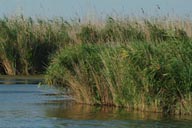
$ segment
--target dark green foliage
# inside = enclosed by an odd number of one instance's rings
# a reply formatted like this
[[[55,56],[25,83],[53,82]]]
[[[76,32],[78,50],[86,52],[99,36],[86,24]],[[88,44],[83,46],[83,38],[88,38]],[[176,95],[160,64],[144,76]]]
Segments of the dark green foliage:
[[[55,53],[55,52],[57,48],[57,47],[53,45],[55,44],[48,43],[44,42],[46,43],[41,43],[34,48],[32,52],[33,53],[31,57],[30,56],[30,60],[33,66],[32,69],[33,71],[30,72],[36,71],[36,73],[39,73],[37,74],[41,73],[41,74],[45,72],[43,71],[45,71],[48,64],[50,60],[49,59],[51,54]]]

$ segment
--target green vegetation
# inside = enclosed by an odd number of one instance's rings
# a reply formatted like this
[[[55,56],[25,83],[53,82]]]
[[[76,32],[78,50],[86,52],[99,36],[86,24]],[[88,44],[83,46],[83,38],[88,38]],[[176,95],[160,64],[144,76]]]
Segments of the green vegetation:
[[[55,52],[62,43],[70,42],[69,37],[66,31],[66,23],[63,21],[46,21],[38,19],[37,21],[34,21],[30,18],[24,18],[22,15],[21,17],[9,18],[6,17],[2,19],[0,19],[0,68],[1,74],[14,75],[20,75],[39,74],[43,73],[45,71],[45,67],[48,65],[49,59],[49,55],[50,55]]]
[[[46,78],[48,83],[62,87],[66,87],[71,89],[73,95],[77,102],[89,104],[94,104],[125,107],[136,110],[146,111],[161,112],[179,114],[191,114],[192,110],[191,106],[192,102],[191,100],[192,84],[191,80],[192,78],[192,64],[191,66],[192,59],[191,55],[192,47],[192,41],[170,41],[168,42],[155,43],[143,42],[134,42],[127,45],[91,45],[78,45],[65,48],[55,56],[51,64],[48,69]]]
[[[24,74],[34,74],[46,72],[45,78],[47,83],[55,86],[59,88],[68,88],[72,96],[80,103],[96,105],[102,105],[124,107],[135,110],[143,111],[162,112],[172,114],[188,114],[192,115],[192,41],[192,22],[189,20],[160,20],[155,19],[133,20],[116,20],[110,17],[103,24],[95,24],[93,23],[85,24],[77,22],[67,22],[62,19],[56,19],[52,21],[26,19],[22,17],[11,19],[8,18],[0,19],[0,26],[1,30],[0,39],[0,69],[2,73],[11,75]]]

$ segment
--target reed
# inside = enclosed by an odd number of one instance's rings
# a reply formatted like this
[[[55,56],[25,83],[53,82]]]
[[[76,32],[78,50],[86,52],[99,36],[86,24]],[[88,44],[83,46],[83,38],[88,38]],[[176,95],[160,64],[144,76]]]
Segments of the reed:
[[[0,19],[0,42],[1,44],[0,49],[1,55],[0,53],[1,74],[14,75],[25,75],[43,73],[49,61],[49,56],[53,53],[63,44],[71,41],[66,30],[67,26],[64,21],[56,21],[58,20],[52,21],[47,21],[39,19],[35,20],[35,21],[31,18],[25,18],[22,16],[18,17],[10,18],[5,17],[2,19]]]
[[[191,48],[191,37],[189,29],[179,26],[177,22],[168,22],[144,20],[142,21],[117,21],[112,18],[109,18],[104,26],[100,27],[95,27],[95,25],[88,24],[87,26],[83,26],[80,32],[76,35],[80,37],[80,44],[65,47],[53,57],[52,61],[47,71],[46,78],[47,83],[59,87],[69,88],[77,102],[87,104],[125,107],[132,110],[159,112],[171,114],[191,114],[191,70]],[[179,22],[179,24],[186,24],[186,22]]]
[[[125,107],[129,109],[144,111],[160,112],[178,114],[192,114],[191,101],[191,75],[192,69],[191,64],[192,38],[191,26],[192,22],[189,20],[168,20],[154,19],[132,20],[128,19],[120,20],[116,20],[110,17],[101,25],[95,24],[90,22],[87,24],[75,22],[68,22],[62,19],[47,20],[26,18],[21,16],[19,17],[9,18],[5,17],[0,20],[0,68],[1,74],[15,75],[26,74],[24,75],[42,73],[46,72],[46,82],[59,88],[68,88],[70,92],[77,102],[95,105],[101,105]]]
[[[77,45],[65,48],[56,55],[55,55],[53,60],[47,71],[46,79],[47,83],[59,87],[65,87],[70,89],[77,102],[81,103],[125,107],[129,109],[144,111],[163,112],[173,114],[191,114],[191,78],[191,55],[192,47],[190,47],[192,43],[191,41],[174,41],[153,43],[147,42],[133,42],[127,45],[121,44],[117,45],[95,44],[90,45],[90,44]]]
[[[0,19],[0,26],[1,30],[0,35],[0,40],[1,44],[0,49],[1,54],[0,57],[0,64],[1,74],[16,75],[25,75],[43,73],[50,61],[49,60],[50,56],[60,49],[67,45],[81,44],[82,43],[107,44],[120,42],[122,44],[126,44],[135,41],[142,41],[157,42],[173,40],[188,40],[191,36],[191,20],[174,20],[172,21],[168,19],[167,20],[155,19],[156,20],[150,19],[136,20],[126,19],[116,20],[111,17],[107,18],[106,21],[100,24],[88,23],[87,24],[76,22],[68,22],[61,18],[51,20],[47,20],[27,18],[22,16],[9,18],[5,17]]]

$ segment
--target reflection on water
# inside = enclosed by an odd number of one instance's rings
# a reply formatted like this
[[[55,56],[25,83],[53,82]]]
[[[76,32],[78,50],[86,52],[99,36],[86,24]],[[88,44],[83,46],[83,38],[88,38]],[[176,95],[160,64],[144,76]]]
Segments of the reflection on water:
[[[145,119],[150,119],[157,120],[162,118],[162,115],[160,114],[145,113],[131,112],[127,111],[124,109],[119,109],[112,107],[105,107],[93,106],[78,104],[71,102],[64,102],[66,103],[62,104],[55,109],[47,110],[46,111],[47,116],[50,117],[56,117],[69,119],[84,120],[88,120],[92,119],[97,120],[114,120],[116,119],[123,120],[134,119],[132,120]]]
[[[183,127],[192,127],[191,117],[183,116],[185,117],[175,117],[177,116],[171,117],[166,117],[159,113],[159,114],[155,113],[133,112],[127,111],[124,109],[119,109],[111,107],[97,107],[77,104],[69,101],[67,101],[57,106],[56,105],[54,109],[45,109],[45,113],[47,117],[52,118],[58,118],[61,120],[56,122],[59,125],[69,124],[66,126],[75,127],[102,127],[123,128],[135,128],[140,127],[142,128],[155,127],[159,128],[170,127],[178,128]],[[61,123],[61,122],[65,122],[66,123]]]
[[[15,84],[37,84],[43,81],[43,78],[39,77],[41,76],[27,77],[14,77],[16,76],[10,77],[8,77],[4,76],[6,77],[1,76],[0,79],[0,84],[4,84],[8,85]]]
[[[142,128],[155,127],[159,128],[170,127],[178,128],[182,127],[191,128],[192,126],[192,118],[185,116],[181,117],[177,116],[171,117],[166,117],[161,114],[147,113],[126,111],[125,109],[119,109],[111,107],[103,107],[84,105],[75,103],[72,98],[56,90],[52,88],[42,87],[37,86],[37,84],[17,84],[13,83],[8,85],[4,84],[0,84],[0,128],[66,128],[103,128],[107,127],[114,128]]]

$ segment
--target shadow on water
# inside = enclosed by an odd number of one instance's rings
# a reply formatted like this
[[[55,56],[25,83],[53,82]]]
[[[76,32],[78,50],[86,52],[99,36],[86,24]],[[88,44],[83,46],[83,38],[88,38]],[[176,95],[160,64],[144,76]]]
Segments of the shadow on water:
[[[15,84],[38,84],[42,82],[43,81],[43,77],[41,76],[0,76],[0,84],[4,84],[8,85]]]
[[[35,93],[39,93],[39,91],[16,91],[12,90],[8,91],[1,91],[0,89],[0,93],[3,94],[19,94],[26,93],[30,93],[34,94]]]

